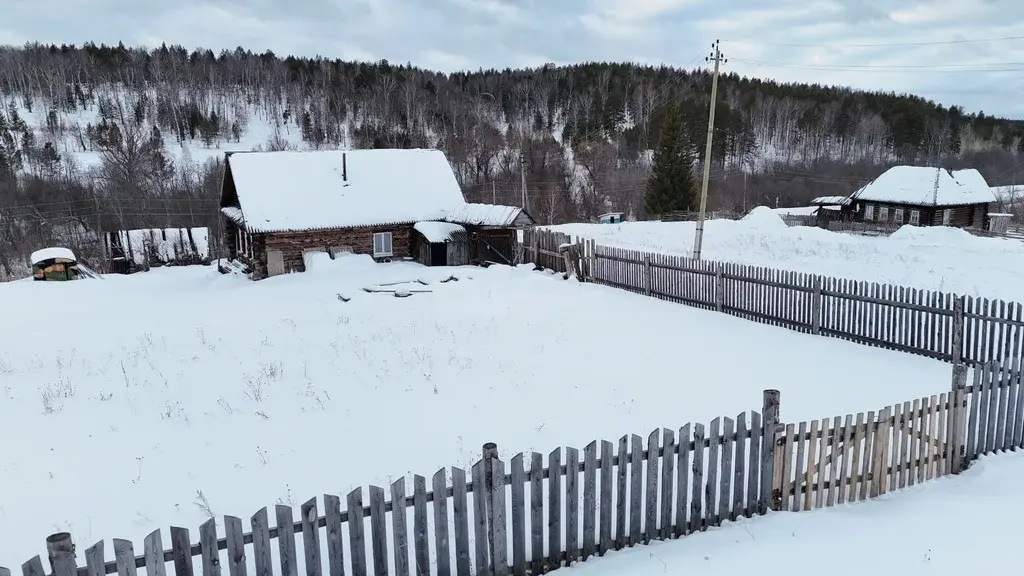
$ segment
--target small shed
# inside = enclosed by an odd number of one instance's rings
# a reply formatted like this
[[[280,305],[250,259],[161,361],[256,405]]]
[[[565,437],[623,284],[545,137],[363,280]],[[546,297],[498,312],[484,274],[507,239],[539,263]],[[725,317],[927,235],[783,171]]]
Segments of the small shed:
[[[30,255],[34,281],[66,281],[78,279],[77,259],[75,255],[70,249],[62,247],[50,247],[36,251]]]
[[[211,261],[209,229],[205,227],[176,228],[120,230],[104,232],[104,246],[109,259],[107,268],[111,273],[126,274],[148,270],[152,267],[167,266],[204,265]]]
[[[1012,213],[988,213],[989,225],[988,231],[997,234],[1004,234],[1008,232],[1010,223],[1013,217]]]
[[[536,221],[527,211],[519,207],[473,203],[463,203],[450,210],[443,220],[450,223],[459,224],[466,230],[470,241],[470,261],[476,263],[495,262],[510,265],[514,264],[518,247],[518,231],[535,225]]]
[[[622,222],[622,217],[623,213],[619,212],[609,212],[598,216],[598,222],[601,224],[616,224]]]
[[[414,259],[418,262],[427,266],[461,266],[470,264],[470,244],[468,235],[464,227],[460,225],[446,222],[426,221],[414,224],[413,251]]]

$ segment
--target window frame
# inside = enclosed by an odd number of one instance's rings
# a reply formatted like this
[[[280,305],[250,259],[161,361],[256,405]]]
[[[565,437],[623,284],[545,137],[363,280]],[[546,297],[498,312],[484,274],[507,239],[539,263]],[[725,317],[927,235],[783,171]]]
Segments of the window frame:
[[[880,222],[884,222],[888,221],[888,213],[889,211],[887,206],[880,206],[878,212],[878,216],[877,220]]]
[[[917,226],[920,225],[920,210],[910,210],[909,224]]]
[[[903,224],[904,222],[905,212],[903,208],[894,208],[893,219],[894,223]]]
[[[864,220],[871,221],[869,220],[874,220],[874,204],[865,204],[864,213]]]
[[[372,249],[374,258],[393,257],[393,236],[391,231],[383,231],[381,232],[374,232],[372,237],[373,247]],[[386,247],[385,244],[385,238],[386,240]]]

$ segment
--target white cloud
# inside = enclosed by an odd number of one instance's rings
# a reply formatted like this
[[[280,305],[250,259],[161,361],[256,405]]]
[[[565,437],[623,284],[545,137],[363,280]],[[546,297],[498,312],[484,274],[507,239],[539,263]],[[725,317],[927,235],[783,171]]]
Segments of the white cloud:
[[[45,42],[81,44],[86,41],[151,45],[161,42],[218,49],[242,46],[258,52],[269,49],[276,53],[404,62],[446,70],[535,66],[548,62],[563,64],[594,60],[623,61],[642,53],[650,64],[692,65],[702,61],[713,41],[720,38],[728,61],[725,71],[789,81],[847,85],[867,89],[917,92],[946,104],[1023,118],[1024,66],[999,67],[999,63],[1024,62],[1024,40],[956,43],[949,40],[1024,36],[1024,2],[981,0],[678,0],[295,0],[286,3],[274,0],[6,0],[0,43]],[[1012,73],[991,71],[1012,67]]]
[[[470,59],[464,56],[449,53],[437,50],[430,49],[420,52],[420,66],[445,72],[454,72],[459,71],[472,70],[476,68],[474,62]]]

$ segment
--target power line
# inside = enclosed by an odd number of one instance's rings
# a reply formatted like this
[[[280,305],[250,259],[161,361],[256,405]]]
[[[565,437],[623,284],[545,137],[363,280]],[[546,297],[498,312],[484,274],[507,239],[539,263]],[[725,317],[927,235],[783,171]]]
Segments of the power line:
[[[778,47],[805,47],[810,48],[849,47],[853,48],[864,47],[903,47],[960,44],[986,43],[1019,40],[1024,40],[1024,36],[1005,36],[1001,37],[966,39],[901,42],[871,43],[830,43],[824,44],[802,43],[771,43],[739,41],[726,41],[735,43],[755,46]]]
[[[814,70],[891,72],[906,73],[911,72],[950,73],[1003,72],[1015,72],[1024,71],[1024,62],[1007,62],[984,64],[963,63],[945,64],[901,65],[875,65],[871,64],[859,65],[846,65],[810,64],[764,61],[734,58],[733,61],[760,67],[793,68]],[[1003,68],[994,68],[998,66]]]

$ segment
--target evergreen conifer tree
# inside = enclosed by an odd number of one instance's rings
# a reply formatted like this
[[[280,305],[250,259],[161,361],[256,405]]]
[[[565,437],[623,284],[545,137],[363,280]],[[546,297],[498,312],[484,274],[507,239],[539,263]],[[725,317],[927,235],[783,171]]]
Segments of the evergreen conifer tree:
[[[694,209],[697,193],[692,171],[693,163],[693,156],[686,142],[682,116],[674,104],[666,111],[657,147],[654,152],[652,170],[646,186],[645,195],[645,210],[647,214],[657,214],[680,210]]]

